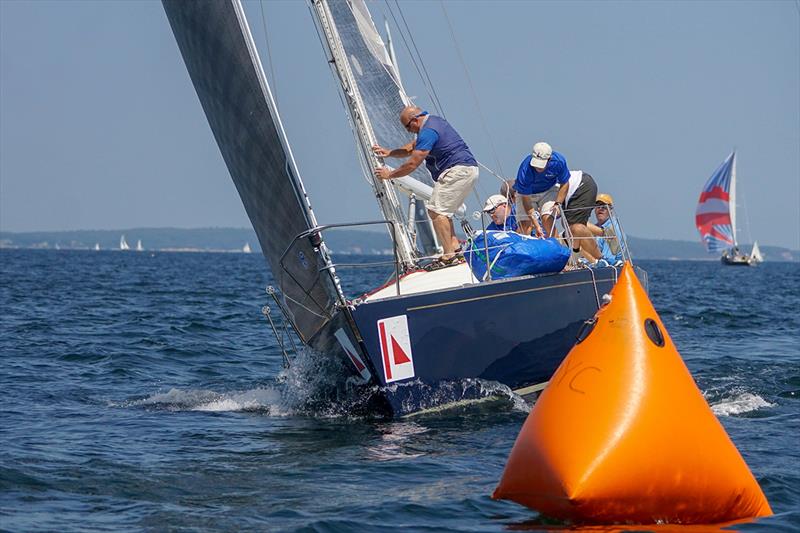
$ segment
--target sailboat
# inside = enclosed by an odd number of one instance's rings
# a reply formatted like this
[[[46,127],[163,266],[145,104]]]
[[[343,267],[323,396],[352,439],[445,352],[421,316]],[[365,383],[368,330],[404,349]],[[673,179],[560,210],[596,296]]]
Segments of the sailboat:
[[[720,258],[722,264],[733,266],[753,266],[763,261],[757,242],[754,242],[750,255],[741,252],[737,240],[736,217],[736,154],[734,150],[714,172],[705,184],[701,193],[697,206],[695,220],[697,229],[708,252],[714,254],[722,252]]]
[[[403,88],[397,68],[363,0],[312,0],[310,10],[349,117],[364,175],[336,178],[353,186],[365,179],[370,185],[383,216],[382,220],[322,225],[318,223],[248,25],[241,0],[161,0],[201,104],[278,287],[267,289],[299,338],[317,356],[336,363],[337,394],[357,382],[370,395],[365,408],[387,416],[401,416],[461,400],[483,398],[500,383],[524,396],[540,391],[575,342],[577,333],[602,305],[603,297],[616,283],[618,272],[614,267],[584,269],[479,281],[465,263],[429,270],[422,268],[439,247],[422,202],[430,196],[432,179],[421,166],[411,175],[389,182],[373,178],[373,169],[383,164],[372,152],[372,145],[401,146],[411,139],[398,120],[399,111],[410,101]],[[324,236],[338,227],[385,226],[392,241],[394,272],[388,282],[363,295],[345,294],[338,271],[352,265],[338,264],[326,244]],[[460,224],[468,235],[474,231],[461,210]],[[636,269],[646,286],[646,272]]]
[[[248,254],[252,252],[249,242],[246,242],[243,247],[242,250],[243,253],[248,253]]]
[[[125,238],[125,237],[124,233],[120,238],[119,249],[123,251],[131,250],[130,249],[130,247],[127,242]]]
[[[94,251],[100,251],[100,247],[99,243],[96,243],[94,246]]]
[[[137,240],[136,249],[137,252],[141,252],[144,251],[143,244],[142,246],[142,242],[139,238],[139,240]]]

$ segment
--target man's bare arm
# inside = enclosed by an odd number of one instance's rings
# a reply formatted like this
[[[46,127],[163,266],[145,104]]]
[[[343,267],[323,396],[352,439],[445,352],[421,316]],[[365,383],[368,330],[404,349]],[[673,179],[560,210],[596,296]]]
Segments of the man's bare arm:
[[[413,150],[407,160],[397,168],[391,171],[388,167],[382,167],[375,170],[376,177],[383,179],[392,179],[405,176],[414,171],[422,162],[428,154],[429,150]]]
[[[415,141],[412,141],[396,149],[390,149],[384,148],[378,145],[373,145],[373,151],[378,157],[385,158],[405,158],[410,156],[414,150]]]

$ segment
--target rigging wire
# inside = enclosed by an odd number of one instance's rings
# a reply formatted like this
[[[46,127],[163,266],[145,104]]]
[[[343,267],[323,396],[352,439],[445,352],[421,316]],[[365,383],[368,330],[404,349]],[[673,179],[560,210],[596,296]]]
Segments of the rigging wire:
[[[267,53],[272,84],[272,90],[273,96],[276,102],[278,101],[277,80],[274,70],[269,35],[267,29],[265,13],[263,0],[259,0],[262,24],[265,37]]]
[[[494,157],[501,174],[505,174],[502,167],[499,156],[492,137],[489,132],[485,118],[470,75],[452,25],[443,1],[439,1],[455,47],[473,97],[483,129],[489,141],[492,151]]]
[[[429,76],[423,75],[423,69],[427,75],[427,71],[423,64],[421,68],[417,61],[417,57],[419,57],[419,62],[422,63],[422,58],[420,54],[415,55],[408,43],[403,28],[399,23],[391,6],[389,0],[385,0],[389,13],[399,31],[403,43],[420,78],[437,113],[444,117],[445,114],[431,81]],[[409,38],[414,41],[407,24],[405,26],[409,34]],[[397,8],[400,9],[398,3]],[[416,51],[416,44],[414,48]]]
[[[394,0],[395,4],[403,22],[415,51],[420,60],[420,64],[430,85],[436,100],[437,105],[443,117],[445,116],[444,113],[443,108],[437,94],[432,80],[429,75],[421,54],[418,49],[410,29],[398,0]]]

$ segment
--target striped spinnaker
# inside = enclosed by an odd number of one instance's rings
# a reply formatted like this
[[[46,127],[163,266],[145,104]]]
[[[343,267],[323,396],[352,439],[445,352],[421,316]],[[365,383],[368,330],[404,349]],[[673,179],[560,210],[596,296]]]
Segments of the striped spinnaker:
[[[735,246],[735,238],[731,214],[732,202],[731,187],[734,179],[735,167],[735,152],[732,152],[715,171],[703,187],[696,210],[696,226],[709,253],[716,253]]]

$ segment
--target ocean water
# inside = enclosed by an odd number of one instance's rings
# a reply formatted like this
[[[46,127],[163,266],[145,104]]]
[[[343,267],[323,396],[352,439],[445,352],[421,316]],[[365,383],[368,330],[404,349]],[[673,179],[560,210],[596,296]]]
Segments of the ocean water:
[[[542,528],[538,513],[517,504],[489,499],[528,410],[522,401],[507,394],[490,401],[396,421],[363,419],[313,401],[323,374],[302,354],[288,372],[260,308],[270,303],[263,288],[272,282],[260,255],[0,250],[0,389],[0,529],[10,531],[234,531],[249,530],[368,531],[384,529],[486,531]],[[756,268],[724,268],[715,262],[641,262],[650,274],[650,296],[704,395],[748,463],[772,505],[775,516],[735,528],[744,531],[800,531],[800,264],[765,263]],[[358,291],[383,282],[381,272],[346,274],[349,288]]]

